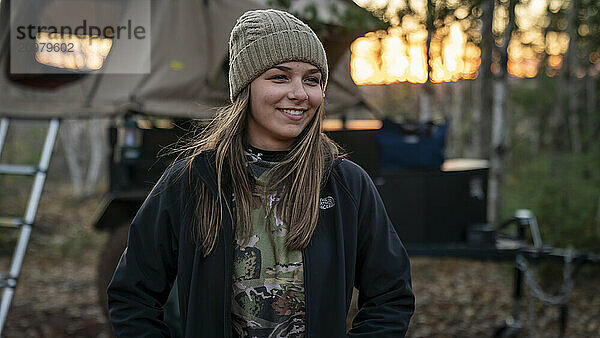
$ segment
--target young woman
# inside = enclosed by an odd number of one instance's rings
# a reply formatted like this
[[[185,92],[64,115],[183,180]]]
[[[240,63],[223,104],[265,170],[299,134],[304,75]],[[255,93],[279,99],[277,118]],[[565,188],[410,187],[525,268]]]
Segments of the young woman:
[[[108,290],[111,321],[116,334],[121,337],[169,335],[162,309],[176,276],[182,327],[187,337],[346,337],[345,321],[354,287],[359,288],[358,313],[348,334],[352,337],[399,337],[405,335],[414,306],[408,257],[385,211],[384,206],[370,178],[359,166],[338,156],[337,147],[322,133],[323,103],[328,74],[326,55],[321,42],[308,26],[288,13],[274,10],[257,10],[243,14],[231,32],[229,77],[231,105],[223,109],[195,142],[189,146],[186,156],[172,165],[158,182],[131,224],[128,243]]]

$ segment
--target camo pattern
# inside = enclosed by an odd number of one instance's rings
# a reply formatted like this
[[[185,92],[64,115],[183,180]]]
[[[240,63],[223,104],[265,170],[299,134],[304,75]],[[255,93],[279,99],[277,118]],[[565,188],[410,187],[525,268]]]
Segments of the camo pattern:
[[[255,196],[261,199],[260,207],[252,211],[253,230],[249,242],[244,245],[243,241],[236,237],[234,245],[232,319],[234,331],[240,337],[304,337],[305,327],[305,307],[303,265],[301,251],[294,250],[288,251],[284,244],[288,226],[278,217],[274,203],[278,200],[274,195],[269,196],[256,192]],[[257,180],[258,188],[268,173],[268,170],[263,172]]]

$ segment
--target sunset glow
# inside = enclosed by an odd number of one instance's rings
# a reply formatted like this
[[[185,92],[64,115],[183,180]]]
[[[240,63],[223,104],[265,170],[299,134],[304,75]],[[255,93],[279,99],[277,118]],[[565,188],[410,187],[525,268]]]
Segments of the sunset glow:
[[[351,75],[356,84],[387,84],[399,82],[422,83],[429,81],[436,83],[443,82],[452,82],[462,79],[473,79],[478,76],[481,59],[481,50],[472,40],[470,42],[464,29],[470,25],[464,20],[469,12],[456,1],[455,17],[459,20],[451,20],[432,34],[428,58],[426,53],[427,32],[423,24],[426,12],[425,0],[416,0],[355,0],[356,3],[370,9],[380,9],[387,5],[386,15],[390,16],[389,22],[393,27],[385,31],[372,32],[358,39],[352,44]],[[564,31],[544,31],[547,10],[556,13],[564,4],[559,0],[533,0],[517,5],[515,9],[517,30],[513,32],[508,48],[508,61],[507,68],[510,75],[523,78],[535,77],[542,66],[541,62],[546,62],[549,76],[557,75],[569,45],[569,34]],[[502,4],[495,9],[493,25],[493,31],[500,37],[508,20],[507,4]],[[405,15],[399,20],[396,14],[398,9],[405,7],[409,1],[416,15]],[[600,71],[600,50],[590,53],[590,61]],[[582,36],[590,34],[590,28],[584,24],[579,27],[578,33]],[[500,69],[497,58],[492,65],[492,71],[496,72]],[[499,47],[502,42],[501,39],[496,41]],[[428,61],[430,73],[426,72]]]
[[[399,82],[423,83],[430,79],[433,83],[454,82],[460,79],[473,79],[477,77],[481,53],[476,45],[468,41],[460,23],[455,22],[450,26],[446,35],[442,37],[434,35],[431,42],[429,55],[430,73],[426,74],[425,67],[427,60],[425,56],[426,32],[424,28],[408,32],[396,27],[383,31],[368,34],[355,40],[351,46],[352,55],[351,64],[351,77],[357,85],[372,84],[389,84]],[[561,68],[563,56],[568,50],[569,38],[568,33],[549,31],[545,37],[533,33],[523,36],[519,39],[512,38],[508,48],[508,71],[512,76],[526,78],[535,77],[545,54],[549,55],[546,62],[551,69],[557,70]],[[600,52],[592,55],[596,64],[600,60]],[[498,68],[498,64],[492,66],[495,72]]]
[[[467,42],[467,38],[461,27],[461,24],[457,22],[450,26],[449,32],[446,36],[432,40],[430,51],[430,58],[426,58],[426,49],[427,33],[423,26],[413,25],[410,30],[397,27],[391,28],[387,31],[381,31],[368,34],[355,40],[351,47],[352,54],[351,67],[351,74],[355,84],[388,84],[398,82],[425,83],[430,78],[432,82],[443,82],[456,81],[462,78],[475,78],[478,69],[480,52],[476,46]],[[426,71],[426,66],[429,59],[431,70],[429,75]]]
[[[106,38],[83,36],[65,34],[63,37],[57,34],[50,34],[42,32],[37,34],[36,41],[38,46],[35,57],[36,61],[43,64],[59,68],[83,71],[98,70],[104,65],[104,61],[112,46],[112,40]]]

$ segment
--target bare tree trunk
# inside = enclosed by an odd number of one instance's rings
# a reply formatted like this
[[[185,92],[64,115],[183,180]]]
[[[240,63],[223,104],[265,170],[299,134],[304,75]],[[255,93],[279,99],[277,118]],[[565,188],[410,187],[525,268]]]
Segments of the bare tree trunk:
[[[449,84],[452,92],[451,99],[449,136],[447,157],[451,158],[464,157],[463,123],[464,125],[463,117],[464,101],[463,97],[464,87],[464,82],[459,80],[457,83]]]
[[[101,174],[102,170],[103,161],[105,157],[106,149],[106,130],[104,121],[97,119],[93,119],[89,121],[88,133],[90,144],[90,158],[85,185],[85,193],[88,195],[95,193],[99,178]]]
[[[502,210],[502,203],[504,176],[504,164],[506,148],[505,141],[506,135],[506,119],[505,115],[506,101],[506,79],[499,79],[494,82],[494,104],[493,109],[492,150],[490,154],[490,174],[488,182],[488,219],[489,223],[495,225],[499,222],[500,214]]]
[[[423,122],[431,120],[432,117],[431,100],[432,95],[430,86],[426,82],[421,88],[419,94],[420,110],[419,121]]]
[[[567,117],[568,119],[569,130],[571,149],[572,153],[580,153],[582,149],[581,132],[579,126],[580,125],[578,109],[579,103],[578,105],[579,82],[572,73],[569,78],[568,113]]]
[[[509,20],[504,31],[503,44],[500,50],[500,70],[494,81],[494,97],[492,111],[492,149],[490,153],[490,173],[488,185],[488,220],[490,224],[497,225],[500,221],[500,217],[502,209],[503,186],[505,173],[504,170],[504,165],[506,150],[506,106],[508,66],[508,47],[512,34],[515,17],[514,11],[517,0],[509,0],[508,9]]]
[[[494,40],[492,28],[494,6],[495,0],[488,0],[482,3],[482,18],[481,62],[479,78],[481,79],[479,96],[481,96],[480,107],[480,118],[478,122],[474,127],[479,131],[480,135],[478,138],[480,152],[478,156],[482,158],[489,158],[491,135],[491,115],[489,111],[492,104],[492,74],[491,70],[492,58],[492,54],[494,46]]]
[[[576,12],[579,7],[579,0],[571,0],[567,16],[568,24],[568,32],[570,39],[566,57],[566,61],[568,81],[568,104],[567,119],[570,139],[571,151],[575,153],[580,153],[582,148],[581,143],[581,133],[579,127],[579,123],[578,106],[579,100],[578,96],[579,92],[578,88],[579,82],[576,76],[576,70],[578,65],[577,50],[578,46],[577,37],[576,16]]]
[[[550,128],[549,117],[551,117],[553,113],[552,111],[547,111],[542,100],[537,100],[536,107],[535,107],[537,131],[537,138],[536,143],[533,148],[534,153],[538,154],[550,147],[551,143],[549,140],[552,130]],[[548,71],[548,60],[549,56],[547,53],[543,53],[542,59],[540,61],[540,66],[537,74],[535,78],[537,88],[541,88],[542,82],[546,76],[546,72]],[[549,26],[542,27],[542,36],[546,36],[549,30]],[[550,13],[550,5],[549,2],[546,6],[546,13]]]
[[[81,150],[80,148],[82,136],[84,132],[84,126],[82,125],[83,121],[75,120],[68,120],[63,123],[63,127],[61,129],[61,141],[63,146],[73,188],[75,196],[80,197],[83,195],[83,185],[84,169],[83,162],[81,158]]]
[[[584,82],[586,96],[584,121],[581,129],[584,139],[582,146],[584,151],[589,150],[590,146],[593,146],[595,141],[594,135],[595,125],[594,113],[596,112],[597,107],[596,82],[596,78],[598,74],[595,68],[595,65],[591,63],[590,59],[586,57],[582,60],[583,67],[586,71]],[[588,56],[593,52],[597,44],[593,44],[588,41],[585,48],[585,55]],[[588,27],[593,26],[592,17],[591,15],[586,15],[585,23]]]
[[[552,113],[544,110],[542,104],[542,100],[538,100],[535,109],[535,121],[537,132],[535,144],[533,145],[532,149],[534,153],[539,153],[543,151],[547,145],[546,142],[547,135],[549,134],[548,119],[547,113]],[[536,83],[537,82],[536,86],[540,88],[543,75],[542,74],[544,70],[541,67],[535,79]],[[541,65],[546,63],[545,58]]]
[[[552,110],[548,121],[549,127],[549,133],[546,134],[548,138],[546,142],[551,145],[551,153],[556,154],[562,149],[564,133],[562,126],[562,119],[564,107],[564,92],[568,86],[567,81],[564,60],[558,77],[556,92],[556,103]]]
[[[421,122],[426,121],[430,121],[432,118],[432,112],[431,103],[433,94],[433,90],[430,75],[430,67],[429,63],[430,55],[430,48],[433,32],[435,31],[434,20],[434,15],[435,5],[433,1],[426,1],[427,7],[427,15],[425,24],[427,32],[427,37],[425,47],[425,58],[428,62],[425,62],[425,68],[427,79],[422,88],[420,95],[420,114],[419,119]]]
[[[105,121],[97,119],[90,120],[66,120],[61,129],[61,138],[69,171],[75,197],[81,197],[92,194],[96,191],[96,187],[99,179],[102,175],[103,163],[107,147]]]
[[[588,145],[594,142],[594,136],[595,123],[594,114],[597,108],[596,83],[596,78],[588,72],[585,80],[586,84],[586,119],[584,131]]]
[[[470,133],[470,143],[468,149],[468,157],[475,158],[481,158],[482,151],[481,150],[481,133],[480,129],[482,112],[482,107],[481,103],[482,97],[482,89],[481,89],[483,80],[480,75],[473,83],[472,96],[471,124]]]

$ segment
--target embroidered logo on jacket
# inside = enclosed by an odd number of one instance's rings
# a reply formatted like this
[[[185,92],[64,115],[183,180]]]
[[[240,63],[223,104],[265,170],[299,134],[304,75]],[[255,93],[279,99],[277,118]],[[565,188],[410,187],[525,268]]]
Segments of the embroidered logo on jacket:
[[[332,196],[326,196],[328,197],[320,198],[319,204],[319,208],[324,210],[326,209],[333,208],[331,207],[335,206],[335,202]]]

